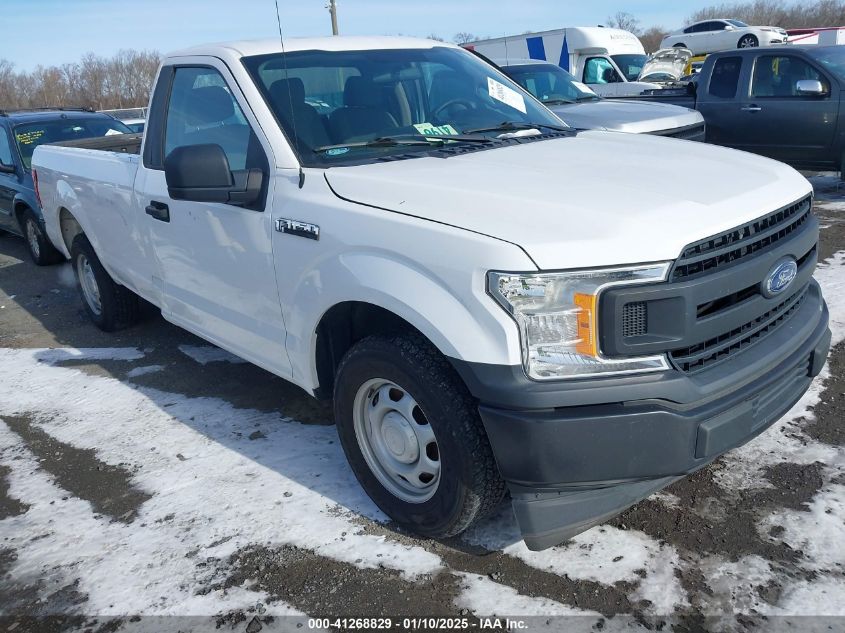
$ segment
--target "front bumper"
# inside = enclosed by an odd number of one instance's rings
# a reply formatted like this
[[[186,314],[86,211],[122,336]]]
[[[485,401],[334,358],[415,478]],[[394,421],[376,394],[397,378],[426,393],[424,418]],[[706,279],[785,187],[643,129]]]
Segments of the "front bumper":
[[[831,344],[827,309],[816,282],[811,282],[802,308],[778,332],[729,361],[693,376],[674,371],[657,374],[551,384],[530,382],[515,369],[456,363],[456,367],[481,403],[479,409],[501,473],[508,484],[523,538],[530,549],[538,550],[553,546],[621,511],[677,479],[706,465],[724,452],[741,445],[767,429],[799,400],[823,366]]]

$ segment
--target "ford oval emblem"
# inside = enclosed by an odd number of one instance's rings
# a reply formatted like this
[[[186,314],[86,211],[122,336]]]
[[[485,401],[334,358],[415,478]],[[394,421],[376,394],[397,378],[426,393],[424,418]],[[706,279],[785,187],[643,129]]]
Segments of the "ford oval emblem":
[[[767,298],[772,298],[782,293],[790,286],[797,275],[798,269],[797,263],[794,258],[789,257],[778,261],[763,281],[761,290],[763,295]]]

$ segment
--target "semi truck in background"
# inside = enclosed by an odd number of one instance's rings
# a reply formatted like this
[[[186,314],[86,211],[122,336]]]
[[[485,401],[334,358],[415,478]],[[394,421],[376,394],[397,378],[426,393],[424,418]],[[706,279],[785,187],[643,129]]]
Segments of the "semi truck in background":
[[[561,29],[490,39],[468,43],[463,46],[490,59],[506,60],[520,60],[529,59],[552,62],[569,72],[599,95],[603,97],[619,97],[640,95],[644,90],[661,88],[658,83],[637,81],[648,59],[641,42],[633,33],[620,29],[600,27],[572,27]]]

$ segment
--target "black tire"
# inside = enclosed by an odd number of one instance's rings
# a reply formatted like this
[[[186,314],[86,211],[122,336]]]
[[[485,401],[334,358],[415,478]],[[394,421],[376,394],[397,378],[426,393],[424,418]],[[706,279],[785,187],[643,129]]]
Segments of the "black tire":
[[[46,235],[43,230],[41,224],[35,214],[31,209],[26,209],[19,217],[19,222],[21,230],[27,249],[33,261],[36,265],[43,266],[55,264],[64,260],[62,253],[55,248]]]
[[[759,41],[757,37],[751,34],[746,34],[738,40],[737,48],[741,49],[746,48],[759,47]]]
[[[398,334],[390,336],[371,336],[360,341],[345,355],[338,368],[334,391],[334,411],[340,439],[348,460],[359,482],[374,502],[399,525],[415,533],[436,538],[453,536],[465,530],[475,521],[491,513],[501,503],[506,491],[474,400],[450,364],[428,341],[416,334]],[[381,483],[366,461],[355,432],[353,417],[356,395],[365,384],[375,378],[385,379],[403,387],[415,399],[435,434],[439,452],[440,472],[438,485],[432,497],[420,503],[408,502],[396,496]]]
[[[137,295],[114,281],[103,267],[85,234],[78,234],[73,241],[71,249],[71,260],[83,305],[88,315],[98,328],[108,333],[134,325],[139,320],[139,303]],[[98,292],[99,310],[96,305],[96,301],[90,300],[83,285],[82,275],[86,275],[87,283],[94,283]],[[90,270],[90,277],[83,272]]]

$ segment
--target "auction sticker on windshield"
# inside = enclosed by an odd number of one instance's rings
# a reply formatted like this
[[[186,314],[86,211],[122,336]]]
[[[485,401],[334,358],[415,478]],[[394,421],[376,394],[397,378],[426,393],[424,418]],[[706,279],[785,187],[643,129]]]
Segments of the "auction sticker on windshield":
[[[427,136],[444,136],[457,135],[460,133],[454,127],[448,124],[437,126],[427,122],[413,125],[413,127],[421,134]]]
[[[524,97],[516,91],[501,83],[489,77],[488,78],[488,92],[491,97],[525,114],[527,113]]]

